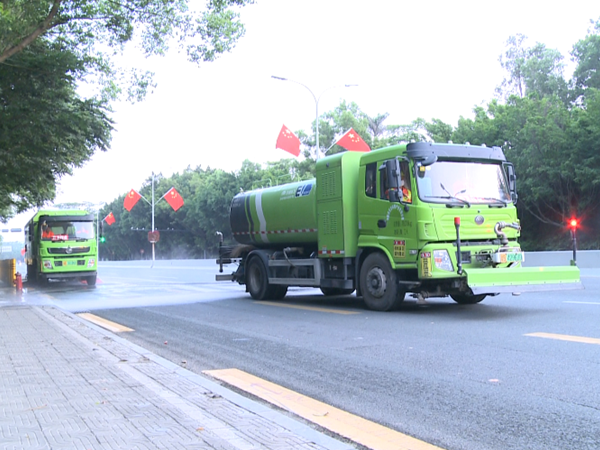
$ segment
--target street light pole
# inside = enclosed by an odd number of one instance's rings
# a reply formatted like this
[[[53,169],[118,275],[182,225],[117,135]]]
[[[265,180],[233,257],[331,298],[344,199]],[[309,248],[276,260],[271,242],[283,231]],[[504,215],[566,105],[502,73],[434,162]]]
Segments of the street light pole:
[[[329,90],[338,87],[354,87],[358,84],[346,84],[342,86],[336,85],[328,88],[321,92],[321,94],[317,97],[314,93],[309,87],[304,84],[297,81],[282,77],[272,75],[271,78],[283,81],[289,81],[298,84],[302,86],[308,90],[312,96],[315,102],[316,116],[315,124],[316,146],[316,160],[320,159],[319,158],[320,147],[319,140],[319,102],[323,94]]]
[[[156,231],[155,230],[155,223],[154,219],[155,213],[154,189],[154,172],[152,172],[152,232]],[[152,263],[151,267],[152,269],[155,259],[155,242],[152,242]]]

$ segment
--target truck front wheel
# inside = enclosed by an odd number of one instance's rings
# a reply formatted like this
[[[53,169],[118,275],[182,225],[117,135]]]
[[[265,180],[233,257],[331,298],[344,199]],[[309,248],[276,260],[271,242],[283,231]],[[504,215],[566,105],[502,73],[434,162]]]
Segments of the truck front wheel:
[[[27,264],[27,282],[33,285],[37,280],[36,277],[35,265],[31,265]]]
[[[459,304],[475,304],[481,302],[487,296],[484,294],[477,295],[469,294],[452,294],[451,296],[454,301]]]
[[[281,300],[286,296],[288,287],[285,285],[270,285],[267,295],[268,298],[274,300]]]
[[[367,307],[372,310],[381,311],[388,311],[396,309],[404,299],[405,291],[398,289],[397,274],[392,269],[386,256],[381,253],[371,253],[365,260],[361,268],[360,275],[360,283],[364,301]]]

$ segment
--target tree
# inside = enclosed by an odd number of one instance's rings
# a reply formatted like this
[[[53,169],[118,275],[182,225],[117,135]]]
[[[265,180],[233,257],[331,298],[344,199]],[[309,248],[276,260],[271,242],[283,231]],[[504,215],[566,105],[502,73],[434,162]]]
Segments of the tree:
[[[54,198],[57,178],[71,173],[72,168],[81,166],[96,150],[105,150],[109,147],[112,122],[108,116],[109,109],[104,101],[93,99],[81,99],[76,93],[75,79],[85,70],[81,60],[61,43],[38,40],[0,67],[0,173],[0,219],[28,209],[32,205],[40,205]]]
[[[600,92],[589,92],[583,107],[568,106],[557,96],[538,98],[512,96],[506,104],[501,104],[496,100],[490,102],[487,109],[476,107],[474,119],[461,118],[453,136],[453,141],[502,146],[507,158],[515,165],[519,191],[519,207],[523,233],[523,245],[529,249],[559,248],[569,242],[556,231],[566,231],[565,224],[572,215],[587,217],[592,223],[600,201],[600,155],[599,149],[600,135]],[[579,245],[592,245],[596,238],[582,234]]]
[[[454,130],[452,126],[438,119],[432,119],[431,123],[420,117],[407,125],[384,125],[389,113],[378,114],[374,116],[370,116],[362,111],[355,102],[347,103],[343,101],[332,111],[324,113],[321,117],[319,126],[320,134],[320,145],[328,150],[326,155],[332,155],[346,150],[335,144],[340,137],[352,127],[372,149],[380,148],[403,143],[422,141],[448,142]],[[306,166],[307,171],[314,173],[315,137],[300,129],[296,134],[308,149],[304,151],[305,160],[300,165]]]
[[[598,20],[588,32],[587,36],[575,44],[571,53],[572,59],[578,64],[573,74],[573,90],[574,88],[573,99],[575,100],[585,93],[585,89],[592,88],[600,89],[600,20]]]
[[[540,98],[545,96],[556,95],[566,101],[567,89],[567,84],[563,76],[564,64],[562,55],[556,50],[548,49],[542,44],[538,43],[533,47],[524,47],[525,36],[519,34],[509,38],[507,42],[508,49],[499,59],[501,66],[509,73],[497,90],[497,94],[507,99],[512,95],[516,95],[521,98],[527,95],[535,95]]]
[[[239,14],[230,8],[253,3],[253,0],[208,0],[204,11],[197,12],[189,9],[188,1],[123,0],[119,2],[108,0],[3,0],[0,4],[0,64],[22,51],[38,39],[45,36],[52,40],[60,39],[72,50],[79,49],[80,54],[95,59],[95,63],[110,63],[105,49],[121,52],[125,45],[137,36],[145,55],[162,55],[168,50],[171,39],[175,39],[181,49],[185,49],[190,59],[195,62],[212,61],[220,54],[231,50],[244,32],[244,27],[239,21]]]
[[[128,0],[1,0],[0,5],[0,165],[3,176],[0,180],[0,218],[5,219],[32,206],[39,206],[55,197],[55,181],[89,159],[95,151],[108,149],[112,130],[110,102],[125,94],[129,100],[141,100],[152,83],[151,74],[133,69],[125,79],[125,71],[115,65],[113,56],[121,54],[128,43],[137,43],[145,56],[164,55],[173,44],[187,53],[189,60],[198,64],[213,60],[220,54],[231,50],[245,31],[234,8],[249,4],[254,0],[208,0],[204,11],[194,11],[188,8],[188,1]],[[81,97],[77,89],[83,83],[93,84],[97,89],[85,98]]]

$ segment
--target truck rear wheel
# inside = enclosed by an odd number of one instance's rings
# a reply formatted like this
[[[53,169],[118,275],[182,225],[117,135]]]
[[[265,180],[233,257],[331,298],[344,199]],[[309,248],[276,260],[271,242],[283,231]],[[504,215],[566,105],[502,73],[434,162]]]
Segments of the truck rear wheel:
[[[267,272],[263,262],[259,257],[253,257],[248,261],[246,269],[246,284],[249,292],[253,299],[258,300],[264,300],[267,298],[268,288],[269,287],[268,283]]]
[[[386,256],[379,252],[368,255],[361,267],[360,276],[360,283],[364,301],[367,307],[372,310],[381,311],[388,311],[396,309],[404,299],[405,291],[399,289],[397,281],[397,274],[392,269]]]
[[[287,292],[287,285],[270,285],[268,281],[267,269],[260,257],[253,257],[247,262],[246,275],[246,284],[251,297],[256,300],[280,300],[284,298]]]
[[[475,295],[471,294],[452,294],[451,296],[454,301],[459,304],[475,304],[481,302],[486,296],[486,294]]]

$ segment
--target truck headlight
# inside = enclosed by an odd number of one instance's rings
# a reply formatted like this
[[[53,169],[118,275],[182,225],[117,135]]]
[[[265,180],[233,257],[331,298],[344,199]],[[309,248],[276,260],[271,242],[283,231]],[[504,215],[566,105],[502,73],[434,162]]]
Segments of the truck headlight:
[[[43,260],[43,267],[48,270],[49,270],[53,269],[52,262],[51,260]]]
[[[454,271],[453,265],[447,250],[434,250],[433,254],[436,268],[442,270],[452,272]]]

